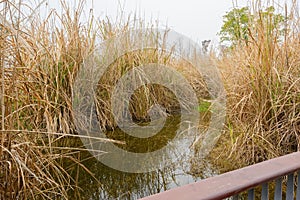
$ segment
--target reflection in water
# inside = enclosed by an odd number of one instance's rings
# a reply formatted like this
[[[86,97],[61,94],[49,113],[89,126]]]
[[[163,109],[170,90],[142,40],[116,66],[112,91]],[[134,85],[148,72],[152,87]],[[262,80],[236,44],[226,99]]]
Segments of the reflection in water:
[[[82,162],[79,164],[69,161],[64,162],[65,169],[69,170],[76,185],[75,190],[70,191],[70,195],[77,199],[90,199],[94,200],[101,199],[136,199],[153,194],[161,192],[168,189],[191,183],[203,178],[211,176],[215,173],[209,163],[200,161],[202,169],[195,174],[193,169],[200,164],[195,162],[191,145],[197,136],[190,137],[197,132],[189,126],[185,131],[189,133],[178,132],[178,128],[180,121],[180,117],[172,117],[168,117],[165,126],[159,134],[143,141],[139,138],[135,138],[126,134],[119,130],[106,133],[107,137],[119,140],[126,141],[126,145],[116,144],[120,148],[136,152],[147,152],[162,147],[168,143],[172,142],[176,134],[185,134],[189,137],[182,137],[181,141],[177,141],[175,152],[169,152],[174,162],[169,165],[148,173],[128,173],[115,170],[104,165],[95,158],[87,151],[83,151],[77,152],[76,157]],[[68,141],[68,144],[73,143],[72,146],[82,146],[81,139],[72,142]],[[185,151],[185,153],[179,155],[177,151]]]
[[[119,129],[115,130],[116,131],[107,132],[106,135],[108,138],[120,141],[124,141],[126,143],[122,144],[115,144],[115,145],[124,150],[131,152],[141,153],[152,152],[160,149],[167,145],[167,143],[172,141],[176,135],[179,128],[180,122],[180,117],[171,117],[167,118],[165,126],[158,133],[151,137],[147,138],[142,138],[134,137],[128,134],[127,134]],[[144,124],[139,124],[142,125]]]

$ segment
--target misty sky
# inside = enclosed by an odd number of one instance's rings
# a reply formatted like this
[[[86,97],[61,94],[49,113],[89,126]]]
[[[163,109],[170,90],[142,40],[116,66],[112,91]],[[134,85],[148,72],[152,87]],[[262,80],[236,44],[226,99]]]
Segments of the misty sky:
[[[152,22],[157,19],[159,19],[159,23],[161,27],[167,26],[176,31],[189,37],[198,42],[208,39],[215,41],[217,41],[217,33],[219,32],[223,22],[222,16],[232,9],[234,4],[240,7],[247,5],[248,0],[87,0],[86,13],[92,8],[95,16],[102,18],[108,16],[113,19],[120,15],[120,10],[124,11],[124,16],[128,16],[128,14],[136,14],[144,18],[149,22],[152,18]],[[54,8],[57,7],[59,0],[48,0],[49,5]],[[69,2],[78,2],[78,0],[69,0]],[[286,0],[277,0],[283,2]]]
[[[94,2],[94,9],[99,13],[110,16],[116,16],[118,8],[122,8],[126,14],[134,13],[136,10],[139,15],[144,16],[147,20],[154,19],[159,19],[161,26],[167,25],[174,30],[187,36],[197,41],[216,38],[216,33],[220,30],[222,23],[222,16],[234,6],[231,0],[125,0],[121,1],[113,0],[98,0]],[[246,5],[245,1],[242,5]]]

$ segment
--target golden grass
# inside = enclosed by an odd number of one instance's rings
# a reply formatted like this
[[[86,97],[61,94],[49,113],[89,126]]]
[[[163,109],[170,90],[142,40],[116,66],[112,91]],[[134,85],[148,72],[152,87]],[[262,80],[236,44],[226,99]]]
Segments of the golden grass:
[[[145,26],[143,21],[135,20],[133,26],[129,21],[116,23],[109,20],[95,20],[92,13],[85,24],[79,20],[84,8],[84,1],[80,1],[76,10],[72,11],[65,2],[61,1],[63,11],[61,15],[53,11],[44,19],[21,2],[17,2],[4,0],[0,2],[0,98],[1,103],[0,114],[0,199],[39,199],[68,198],[68,192],[76,187],[76,182],[62,164],[62,160],[69,160],[88,171],[71,151],[83,151],[82,147],[73,148],[68,145],[62,145],[59,140],[76,135],[72,105],[72,86],[84,59],[94,51],[97,38],[104,40],[129,30],[131,26],[141,28]],[[300,118],[300,29],[299,14],[296,8],[286,15],[289,19],[286,25],[287,29],[282,39],[278,41],[279,30],[268,31],[268,22],[260,20],[253,21],[250,30],[251,36],[246,46],[241,44],[217,58],[211,53],[222,72],[224,81],[228,94],[227,125],[227,134],[221,140],[215,151],[220,155],[218,161],[231,164],[227,169],[251,164],[298,150],[299,146]],[[107,69],[108,75],[99,80],[98,105],[98,112],[102,127],[112,129],[116,126],[112,118],[110,97],[112,89],[120,77],[135,66],[153,62],[170,65],[184,75],[196,91],[198,99],[209,97],[201,76],[187,63],[170,56],[170,52],[159,52],[155,50],[137,51],[126,54]],[[170,91],[157,85],[149,85],[135,91],[130,105],[131,113],[137,121],[147,121],[147,109],[154,103],[162,103],[170,114],[178,109],[178,103]],[[20,12],[26,6],[30,14]],[[255,12],[259,16],[259,7]]]
[[[290,12],[285,14],[286,20],[284,36],[280,37],[280,30],[276,29],[269,31],[270,22],[259,17],[260,13],[261,7],[257,8],[253,11],[259,20],[251,22],[250,33],[250,37],[247,45],[238,45],[229,52],[225,53],[223,57],[218,60],[219,67],[222,71],[224,80],[228,94],[228,110],[227,115],[228,119],[226,139],[220,140],[220,144],[216,151],[220,151],[225,152],[221,156],[219,161],[224,164],[232,163],[226,170],[240,167],[251,164],[299,150],[300,122],[300,29],[299,11],[295,3]]]
[[[62,198],[67,199],[67,191],[72,188],[74,182],[65,169],[61,167],[61,158],[71,159],[75,162],[80,162],[57,147],[54,142],[69,134],[73,134],[75,130],[72,120],[71,97],[72,82],[83,59],[93,48],[96,32],[90,28],[91,20],[84,25],[80,25],[79,18],[83,8],[83,1],[79,4],[77,9],[72,13],[65,3],[61,2],[64,11],[61,16],[53,10],[44,20],[23,2],[0,1],[0,53],[1,107],[0,168],[0,199],[45,199]],[[25,7],[29,14],[22,13]]]
[[[77,9],[72,10],[65,1],[61,1],[62,13],[58,13],[53,9],[44,20],[36,11],[38,8],[31,9],[24,1],[5,1],[0,1],[0,81],[1,96],[0,147],[0,199],[39,199],[68,198],[68,190],[73,190],[77,183],[63,166],[62,160],[70,160],[87,170],[72,152],[82,150],[82,147],[76,147],[64,146],[60,141],[77,134],[74,122],[74,114],[72,108],[72,91],[75,79],[80,67],[84,67],[83,62],[95,49],[96,41],[105,40],[124,32],[128,31],[130,27],[145,28],[145,23],[141,20],[134,19],[133,25],[129,21],[112,22],[108,19],[104,20],[96,20],[91,12],[87,22],[81,22],[80,18],[84,8],[84,1],[78,2]],[[136,51],[128,53],[113,63],[99,81],[97,109],[101,127],[111,129],[116,127],[111,111],[111,92],[120,77],[135,66],[151,63],[167,64],[182,72],[197,90],[197,98],[204,98],[207,93],[201,76],[196,70],[190,71],[190,65],[183,61],[170,57],[171,52],[161,52],[154,50]],[[137,90],[131,100],[130,111],[136,121],[147,121],[147,109],[154,103],[164,104],[169,113],[176,112],[179,106],[173,94],[168,89],[155,85],[149,85]],[[187,105],[190,99],[185,99]]]
[[[180,72],[189,81],[196,92],[198,99],[209,98],[209,95],[207,91],[206,86],[199,72],[195,69],[186,61],[171,57],[171,52],[160,52],[156,49],[149,49],[151,50],[136,51],[128,53],[119,59],[108,68],[100,79],[99,83],[97,101],[98,99],[98,115],[100,119],[102,129],[114,129],[116,126],[115,122],[113,118],[111,100],[112,92],[118,81],[123,75],[136,66],[142,66],[153,63],[170,66]],[[156,84],[148,84],[144,87],[140,87],[135,91],[130,100],[129,109],[134,120],[141,122],[149,120],[147,112],[153,104],[158,104],[164,107],[169,114],[179,114],[180,108],[179,102],[171,91],[164,87]],[[147,76],[137,72],[133,80],[145,81]],[[187,104],[190,100],[187,96],[181,104]],[[112,77],[111,74],[115,74]]]

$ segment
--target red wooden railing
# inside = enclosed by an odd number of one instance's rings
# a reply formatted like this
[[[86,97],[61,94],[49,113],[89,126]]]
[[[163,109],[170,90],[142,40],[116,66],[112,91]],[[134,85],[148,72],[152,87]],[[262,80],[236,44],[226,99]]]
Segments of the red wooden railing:
[[[221,199],[230,197],[233,199],[239,199],[239,195],[241,192],[248,191],[248,199],[254,199],[254,188],[260,185],[262,186],[261,199],[269,199],[268,183],[272,181],[276,183],[274,194],[274,199],[282,199],[282,181],[285,176],[287,177],[286,188],[286,200],[293,200],[295,199],[300,200],[300,186],[298,186],[294,192],[296,176],[297,178],[297,183],[300,183],[300,152],[296,152],[280,157],[276,158],[253,165],[203,180],[183,186],[162,192],[162,193],[157,194],[143,198],[142,200],[198,200]]]

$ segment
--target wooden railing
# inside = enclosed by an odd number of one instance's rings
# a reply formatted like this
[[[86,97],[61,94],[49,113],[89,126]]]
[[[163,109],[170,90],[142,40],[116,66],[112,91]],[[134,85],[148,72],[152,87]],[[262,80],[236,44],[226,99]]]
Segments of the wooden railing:
[[[261,192],[259,196],[264,200],[269,200],[269,183],[274,181],[275,183],[274,199],[300,200],[300,187],[298,183],[300,184],[300,152],[296,152],[280,157],[266,161],[253,165],[223,174],[173,189],[165,191],[161,193],[146,197],[141,200],[198,200],[221,199],[229,198],[234,199],[240,199],[240,193],[248,191],[247,199],[251,200],[255,198],[255,187],[261,186]],[[283,179],[287,179],[286,184],[286,195],[284,199],[282,190],[283,186]]]

